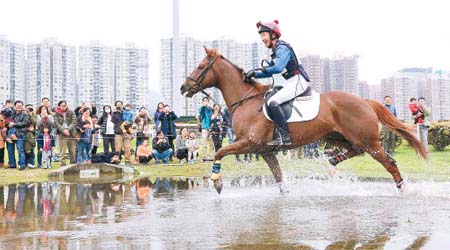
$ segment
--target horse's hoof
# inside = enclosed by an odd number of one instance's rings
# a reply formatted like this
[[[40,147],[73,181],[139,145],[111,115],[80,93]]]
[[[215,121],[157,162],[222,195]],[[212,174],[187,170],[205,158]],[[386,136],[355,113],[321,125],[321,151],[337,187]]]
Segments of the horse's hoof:
[[[283,194],[289,193],[289,191],[285,185],[280,183],[279,186],[280,193]]]
[[[327,170],[326,170],[328,175],[329,175],[330,178],[334,178],[335,177],[337,173],[337,169],[336,166],[328,166]]]
[[[406,186],[403,180],[400,181],[400,182],[396,184],[396,186],[397,188],[400,193],[404,193],[405,191]]]
[[[218,194],[220,194],[222,190],[223,187],[223,183],[221,178],[217,180],[215,180],[213,181],[214,185],[214,187],[216,190]]]

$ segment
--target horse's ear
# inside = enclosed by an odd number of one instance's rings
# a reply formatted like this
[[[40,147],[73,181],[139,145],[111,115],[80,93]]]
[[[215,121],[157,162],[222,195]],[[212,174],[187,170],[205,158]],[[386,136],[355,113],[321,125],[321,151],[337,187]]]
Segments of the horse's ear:
[[[206,54],[209,55],[209,54],[211,50],[209,49],[204,45],[205,46],[203,46]]]

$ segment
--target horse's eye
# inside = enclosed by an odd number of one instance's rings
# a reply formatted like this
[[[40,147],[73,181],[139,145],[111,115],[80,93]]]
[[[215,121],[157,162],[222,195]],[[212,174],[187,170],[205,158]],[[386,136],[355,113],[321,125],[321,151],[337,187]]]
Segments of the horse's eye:
[[[198,68],[201,70],[205,67],[202,63],[201,66],[200,64]]]

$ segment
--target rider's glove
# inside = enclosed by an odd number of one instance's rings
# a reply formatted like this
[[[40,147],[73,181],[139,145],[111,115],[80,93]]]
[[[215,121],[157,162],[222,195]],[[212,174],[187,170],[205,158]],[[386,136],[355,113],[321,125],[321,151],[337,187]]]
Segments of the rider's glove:
[[[251,70],[247,72],[244,72],[243,75],[243,80],[246,82],[250,82],[252,77],[255,77],[256,76],[256,72],[255,70]]]

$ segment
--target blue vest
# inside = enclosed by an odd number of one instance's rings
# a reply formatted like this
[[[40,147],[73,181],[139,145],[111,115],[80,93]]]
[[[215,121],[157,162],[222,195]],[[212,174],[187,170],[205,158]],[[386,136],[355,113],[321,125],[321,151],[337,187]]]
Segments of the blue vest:
[[[276,49],[280,46],[284,46],[288,47],[291,52],[291,57],[288,62],[286,66],[286,72],[281,75],[286,79],[286,80],[292,77],[292,76],[300,74],[307,82],[310,82],[310,79],[307,73],[301,64],[299,63],[295,53],[291,46],[286,42],[282,40],[278,40],[275,47],[273,48],[272,49],[272,53],[271,58],[275,60],[276,54]]]

